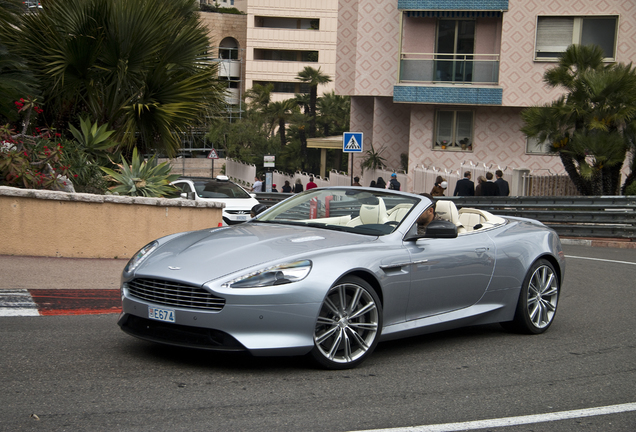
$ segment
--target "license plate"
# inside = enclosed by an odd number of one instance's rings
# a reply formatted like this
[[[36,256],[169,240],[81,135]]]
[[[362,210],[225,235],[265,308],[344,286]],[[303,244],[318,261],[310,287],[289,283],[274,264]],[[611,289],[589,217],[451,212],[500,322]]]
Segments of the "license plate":
[[[236,220],[242,221],[246,221],[248,218],[247,216],[243,215],[238,215],[240,216],[236,216]]]
[[[175,317],[174,310],[164,309],[149,307],[148,312],[149,310],[149,318],[157,320],[175,323]]]

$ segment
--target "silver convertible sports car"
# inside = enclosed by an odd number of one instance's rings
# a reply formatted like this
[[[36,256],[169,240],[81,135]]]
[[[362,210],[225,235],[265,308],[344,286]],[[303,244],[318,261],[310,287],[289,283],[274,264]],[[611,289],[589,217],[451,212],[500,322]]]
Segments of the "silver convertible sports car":
[[[469,325],[497,323],[515,331],[538,334],[547,330],[555,316],[566,264],[558,234],[535,220],[498,216],[481,210],[457,207],[451,200],[432,201],[425,196],[373,188],[335,187],[315,189],[293,196],[263,212],[244,224],[169,235],[144,246],[128,263],[122,275],[123,310],[118,323],[125,332],[142,339],[172,345],[224,351],[247,351],[256,356],[308,354],[325,368],[340,369],[355,367],[372,353],[378,342]]]

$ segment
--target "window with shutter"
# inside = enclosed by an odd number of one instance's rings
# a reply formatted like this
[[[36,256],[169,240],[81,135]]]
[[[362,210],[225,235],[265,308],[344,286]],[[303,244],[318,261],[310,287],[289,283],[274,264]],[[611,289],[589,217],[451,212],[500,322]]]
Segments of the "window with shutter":
[[[599,45],[603,50],[605,60],[613,60],[615,56],[617,21],[617,16],[582,17],[560,16],[538,16],[537,23],[535,53],[535,60],[557,60],[568,47],[573,44],[589,45],[594,44]]]

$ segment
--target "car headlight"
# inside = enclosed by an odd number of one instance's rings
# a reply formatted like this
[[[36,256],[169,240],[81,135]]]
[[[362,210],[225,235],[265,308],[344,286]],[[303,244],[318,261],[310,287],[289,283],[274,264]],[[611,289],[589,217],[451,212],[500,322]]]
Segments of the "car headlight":
[[[156,249],[159,243],[157,241],[153,241],[145,246],[136,253],[129,261],[125,267],[124,272],[129,273],[133,271],[150,253]]]
[[[250,273],[227,282],[222,285],[223,288],[245,288],[266,287],[291,283],[299,281],[305,278],[310,272],[312,265],[311,261],[307,260],[299,260],[297,261],[281,264]]]

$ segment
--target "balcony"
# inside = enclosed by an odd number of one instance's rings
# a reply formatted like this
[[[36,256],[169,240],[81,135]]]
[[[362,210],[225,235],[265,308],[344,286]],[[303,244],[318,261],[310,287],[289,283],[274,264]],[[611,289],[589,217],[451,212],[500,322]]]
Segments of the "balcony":
[[[401,53],[399,83],[416,83],[420,84],[445,83],[487,85],[493,85],[498,83],[499,71],[499,54],[455,54]]]
[[[499,54],[450,54],[428,53],[402,53],[400,61],[399,82],[394,88],[394,102],[411,103],[478,105],[501,105],[503,98],[503,89],[497,86],[499,75]]]
[[[241,61],[237,60],[231,60],[219,59],[218,62],[218,76],[227,79],[233,78],[237,78],[241,76]]]

